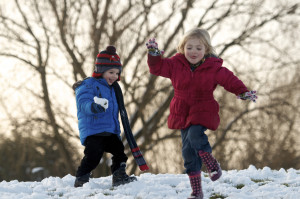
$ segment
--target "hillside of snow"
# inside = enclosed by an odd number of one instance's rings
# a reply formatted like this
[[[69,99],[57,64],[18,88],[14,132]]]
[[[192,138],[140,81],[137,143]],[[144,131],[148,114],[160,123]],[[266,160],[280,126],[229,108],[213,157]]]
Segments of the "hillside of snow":
[[[73,188],[75,177],[67,174],[64,178],[54,177],[49,177],[44,179],[40,182],[20,182],[16,180],[8,182],[4,181],[0,182],[0,199],[45,199],[49,198],[66,199],[134,199],[184,199],[188,197],[191,192],[188,176],[185,174],[158,174],[144,173],[137,177],[138,181],[116,187],[112,187],[111,182],[111,176],[98,178],[91,178],[89,183],[80,188]],[[257,169],[251,165],[248,169],[236,171],[238,170],[223,171],[222,177],[217,182],[212,182],[206,173],[202,172],[202,185],[205,199],[212,198],[245,199],[296,199],[300,198],[300,170],[290,169],[286,170],[282,169],[278,171],[266,167],[262,169]]]

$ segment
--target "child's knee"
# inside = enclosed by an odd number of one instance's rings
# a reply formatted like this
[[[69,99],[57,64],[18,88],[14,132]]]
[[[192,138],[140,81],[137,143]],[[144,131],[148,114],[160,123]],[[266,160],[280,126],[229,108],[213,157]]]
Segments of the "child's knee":
[[[188,136],[191,143],[195,141],[198,141],[202,139],[207,137],[205,133],[206,130],[208,130],[204,127],[200,125],[193,125],[189,130],[189,134]]]

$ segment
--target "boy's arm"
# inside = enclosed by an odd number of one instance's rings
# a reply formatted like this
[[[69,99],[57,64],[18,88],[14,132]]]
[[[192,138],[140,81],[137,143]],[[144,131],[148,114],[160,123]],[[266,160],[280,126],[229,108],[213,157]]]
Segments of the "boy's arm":
[[[80,111],[84,112],[84,113],[89,115],[93,114],[91,106],[92,108],[93,99],[94,95],[92,93],[90,88],[89,90],[86,86],[82,85],[83,86],[78,87],[75,92],[76,93],[77,109]]]
[[[97,101],[99,101],[97,98],[95,102],[95,97],[93,91],[92,86],[88,85],[81,85],[77,87],[75,91],[77,104],[77,108],[78,110],[83,112],[86,114],[90,115],[98,113],[105,112],[106,108],[108,108],[108,103],[105,104],[107,105],[103,105]],[[98,99],[102,99],[104,98],[100,98]],[[104,99],[104,100],[108,101],[105,99]]]

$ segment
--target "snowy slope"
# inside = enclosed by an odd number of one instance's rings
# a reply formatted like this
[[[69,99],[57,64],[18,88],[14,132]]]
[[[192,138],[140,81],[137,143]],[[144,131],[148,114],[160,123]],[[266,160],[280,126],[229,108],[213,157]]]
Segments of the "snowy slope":
[[[54,177],[46,178],[40,182],[20,182],[16,180],[8,182],[4,181],[0,182],[0,199],[42,199],[51,198],[82,199],[86,198],[91,199],[99,199],[103,198],[108,199],[166,199],[185,199],[191,192],[189,181],[187,175],[183,174],[159,174],[155,175],[150,173],[145,173],[137,176],[138,181],[115,188],[111,187],[111,176],[99,178],[91,178],[90,182],[86,184],[81,188],[73,188],[75,176],[68,175],[62,178]],[[257,169],[251,165],[248,169],[237,171],[238,170],[223,171],[223,175],[217,182],[212,182],[207,176],[207,174],[202,172],[202,184],[205,198],[252,199],[296,199],[300,198],[300,170],[291,169],[287,170],[281,169],[278,171],[266,167],[262,169]]]

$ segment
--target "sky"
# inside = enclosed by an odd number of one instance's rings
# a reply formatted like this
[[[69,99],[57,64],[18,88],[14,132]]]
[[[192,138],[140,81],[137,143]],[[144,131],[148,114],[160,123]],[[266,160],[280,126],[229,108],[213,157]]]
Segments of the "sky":
[[[188,197],[191,192],[188,176],[185,174],[158,174],[144,173],[137,177],[138,181],[116,187],[112,187],[111,182],[111,176],[96,178],[91,178],[89,183],[85,183],[83,187],[77,188],[73,187],[75,177],[71,175],[67,175],[63,178],[55,177],[48,177],[39,182],[20,182],[16,180],[8,182],[4,181],[0,182],[0,199],[45,199],[49,198],[70,199],[155,199],[183,199]],[[300,199],[300,170],[290,169],[271,170],[268,166],[262,169],[258,169],[251,165],[246,170],[235,170],[223,171],[223,175],[219,180],[212,182],[206,173],[202,171],[202,185],[205,199],[214,198],[241,199]]]

